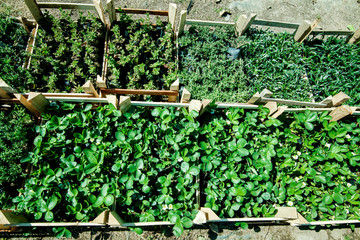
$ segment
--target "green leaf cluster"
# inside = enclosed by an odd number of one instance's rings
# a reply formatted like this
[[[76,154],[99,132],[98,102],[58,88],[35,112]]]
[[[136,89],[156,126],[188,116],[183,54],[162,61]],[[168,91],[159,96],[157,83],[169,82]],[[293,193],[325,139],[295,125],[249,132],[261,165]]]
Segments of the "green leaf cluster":
[[[21,23],[17,22],[15,18],[10,16],[10,8],[5,11],[0,13],[0,73],[1,79],[7,83],[11,87],[19,91],[23,91],[29,87],[26,79],[28,72],[21,67],[25,62],[26,56],[26,52],[25,52],[29,35],[27,33]]]
[[[44,123],[36,129],[38,135],[34,141],[34,150],[22,162],[29,162],[35,166],[35,171],[26,182],[24,189],[20,190],[22,194],[14,199],[20,211],[30,214],[35,220],[56,221],[90,221],[104,210],[109,209],[116,201],[117,211],[125,220],[130,222],[139,221],[145,222],[154,221],[170,221],[175,224],[174,233],[179,236],[185,227],[191,227],[198,208],[195,198],[199,185],[197,181],[200,171],[198,164],[200,153],[196,141],[198,134],[199,123],[195,119],[193,113],[189,114],[186,110],[178,111],[174,108],[156,108],[152,110],[140,108],[136,109],[131,109],[123,115],[111,106],[99,107],[94,111],[90,111],[92,106],[88,105],[81,109],[74,108],[74,105],[54,106],[53,112],[44,115]],[[58,110],[66,112],[61,115]]]
[[[92,15],[87,17],[80,12],[79,20],[75,21],[72,18],[69,11],[60,10],[60,17],[57,18],[45,12],[45,18],[42,25],[45,28],[39,28],[36,38],[33,55],[31,54],[30,72],[33,74],[26,80],[34,84],[30,89],[34,89],[38,91],[57,92],[77,92],[81,91],[81,87],[85,82],[89,80],[95,83],[97,75],[101,75],[102,67],[103,50],[105,34],[105,28],[103,23],[97,18]]]
[[[25,109],[18,106],[15,106],[12,110],[4,111],[0,111],[0,204],[3,209],[12,208],[13,204],[12,203],[11,198],[17,196],[16,188],[21,187],[21,184],[25,176],[25,167],[20,162],[21,159],[25,157],[28,151],[30,151],[32,135],[31,126],[33,122],[30,115],[26,113]]]
[[[186,30],[179,40],[180,69],[179,76],[186,89],[190,91],[194,99],[210,99],[221,102],[242,102],[247,101],[250,94],[248,86],[248,78],[244,71],[244,61],[240,59],[236,59],[232,60],[228,55],[228,47],[237,48],[243,44],[241,39],[236,38],[233,28],[217,27],[212,31],[207,27],[191,27],[188,32]]]
[[[205,176],[202,185],[206,197],[204,205],[214,210],[222,217],[248,217],[271,216],[276,212],[274,206],[293,206],[310,221],[319,220],[330,220],[359,219],[359,194],[358,187],[360,180],[358,176],[360,153],[359,143],[360,139],[360,119],[355,122],[330,122],[331,117],[325,113],[319,114],[308,111],[303,113],[289,114],[281,120],[267,117],[268,109],[263,108],[259,111],[245,112],[244,110],[230,109],[225,114],[218,112],[213,112],[202,127],[201,134],[205,134],[206,140],[200,142],[200,146],[206,153],[201,155],[202,167]]]
[[[111,31],[111,40],[109,44],[108,65],[109,63],[109,87],[114,88],[145,89],[153,90],[167,88],[176,80],[177,75],[175,59],[175,45],[173,40],[174,36],[170,23],[166,25],[157,18],[157,25],[153,26],[148,15],[146,19],[138,19],[132,20],[130,16],[124,12],[120,12],[120,19],[112,25]]]
[[[250,29],[245,38],[248,42],[240,48],[245,64],[245,70],[250,78],[250,86],[254,92],[261,91],[266,88],[274,92],[274,96],[290,99],[303,100],[307,101],[311,100],[320,101],[330,95],[334,95],[341,91],[345,92],[352,98],[348,103],[352,105],[360,104],[360,95],[358,91],[360,72],[359,68],[360,56],[360,46],[346,43],[346,38],[341,38],[337,36],[330,37],[324,40],[316,39],[311,38],[303,43],[298,43],[293,40],[293,35],[288,33],[276,33],[269,31]]]

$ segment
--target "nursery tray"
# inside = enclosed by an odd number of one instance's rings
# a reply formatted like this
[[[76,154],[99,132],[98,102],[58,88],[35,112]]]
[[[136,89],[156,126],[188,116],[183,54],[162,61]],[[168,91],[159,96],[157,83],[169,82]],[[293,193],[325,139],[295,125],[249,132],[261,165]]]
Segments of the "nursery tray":
[[[160,90],[131,89],[113,88],[108,88],[108,61],[107,57],[109,54],[109,43],[111,39],[110,29],[108,28],[106,33],[106,37],[104,47],[104,55],[102,77],[97,79],[97,85],[100,89],[101,96],[104,97],[109,94],[132,95],[140,95],[163,96],[167,96],[169,102],[176,102],[179,94],[179,85],[177,80],[171,85],[169,90],[162,89]],[[141,9],[124,8],[120,9],[127,14],[138,14],[142,15],[147,14],[157,16],[168,16],[168,20],[174,27],[176,15],[176,8],[177,8],[175,4],[169,4],[169,10],[170,11]],[[111,3],[108,3],[108,11],[110,16],[116,16],[116,13],[120,11],[119,8],[114,8],[112,0]],[[174,38],[176,49],[174,58],[177,63],[177,56],[178,52],[177,45],[176,34],[173,27],[174,34]],[[155,24],[152,26],[156,26]],[[178,69],[178,63],[177,66]]]

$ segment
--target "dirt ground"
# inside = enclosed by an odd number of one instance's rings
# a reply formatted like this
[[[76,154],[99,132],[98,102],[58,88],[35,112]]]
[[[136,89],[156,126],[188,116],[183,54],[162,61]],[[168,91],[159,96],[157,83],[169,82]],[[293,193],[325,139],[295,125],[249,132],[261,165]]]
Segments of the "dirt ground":
[[[352,25],[356,30],[360,25],[360,0],[267,0],[169,0],[115,0],[115,7],[140,8],[163,10],[167,10],[169,1],[178,4],[178,11],[187,9],[190,2],[194,3],[187,18],[207,20],[230,21],[235,21],[239,15],[244,14],[256,13],[258,19],[263,19],[293,22],[299,23],[304,20],[310,20],[321,19],[319,26],[325,30],[347,30],[347,26]],[[12,6],[16,9],[18,14],[27,17],[31,17],[30,13],[27,9],[23,0],[0,0]],[[92,0],[62,0],[62,2],[92,3]],[[220,14],[223,10],[230,14],[226,17],[221,17]],[[41,0],[44,2],[55,2],[57,1]],[[105,7],[106,5],[106,0],[102,0]]]
[[[192,0],[193,6],[190,11],[189,18],[196,19],[226,21],[235,21],[239,15],[244,14],[257,13],[257,18],[300,23],[303,20],[313,20],[317,18],[321,18],[320,26],[325,30],[346,30],[348,25],[352,25],[356,29],[360,27],[360,0],[238,0]],[[360,230],[358,227],[353,232],[349,227],[332,229],[326,228],[318,228],[313,230],[287,226],[250,226],[248,230],[239,229],[231,224],[225,225],[204,225],[191,230],[186,230],[180,239],[194,239],[198,240],[213,239],[221,240],[244,239],[282,239],[286,240],[297,239],[303,240],[332,239],[360,239]],[[171,229],[164,228],[160,229],[149,229],[141,235],[137,235],[136,233],[119,229],[76,229],[74,236],[77,239],[139,239],[143,240],[160,239],[176,239],[171,234]],[[178,4],[178,11],[188,8],[190,0],[115,0],[115,7],[141,8],[161,10],[167,10],[169,2],[173,2]],[[26,7],[23,0],[0,0],[13,7],[16,15],[31,18],[31,14]],[[25,229],[29,234],[25,239],[55,239],[50,237],[52,230],[48,229],[35,230]],[[24,239],[24,233],[0,234],[0,239]],[[91,3],[91,1],[81,0],[65,0],[62,2],[80,2]],[[226,11],[229,13],[227,18],[219,16],[221,11]],[[106,1],[103,1],[105,6]]]

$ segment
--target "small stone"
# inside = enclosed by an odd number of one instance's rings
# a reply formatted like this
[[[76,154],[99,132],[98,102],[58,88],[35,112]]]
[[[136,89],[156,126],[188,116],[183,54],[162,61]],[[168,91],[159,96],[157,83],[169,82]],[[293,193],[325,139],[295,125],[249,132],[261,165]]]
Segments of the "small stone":
[[[229,15],[231,15],[231,13],[227,10],[223,10],[219,12],[219,16],[221,17],[225,17]]]
[[[230,19],[231,15],[229,14],[227,14],[224,18],[225,21],[230,21]]]
[[[218,4],[222,1],[220,0],[215,0],[215,3]]]

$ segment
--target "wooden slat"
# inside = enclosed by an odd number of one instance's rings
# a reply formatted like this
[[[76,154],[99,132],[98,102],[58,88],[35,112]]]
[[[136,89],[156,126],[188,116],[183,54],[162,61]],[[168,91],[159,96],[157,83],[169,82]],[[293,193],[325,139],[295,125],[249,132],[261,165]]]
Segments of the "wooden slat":
[[[20,17],[19,19],[22,25],[27,33],[30,34],[31,32],[28,27],[26,23],[25,22],[25,18],[24,17]]]
[[[96,11],[98,15],[102,22],[106,25],[106,20],[104,12],[104,9],[101,1],[99,0],[93,0],[93,3]]]
[[[360,39],[360,28],[358,28],[349,40],[348,43],[352,44],[356,44],[359,43]]]
[[[337,121],[349,115],[351,115],[355,112],[356,108],[357,107],[350,107],[346,105],[344,105],[336,108],[331,112],[330,112],[329,116],[333,117],[332,118],[330,121],[330,122],[335,121]]]
[[[93,94],[85,93],[41,93],[46,97],[68,97],[85,98],[93,98],[94,96]],[[20,94],[25,96],[29,96],[29,93],[20,93]]]
[[[109,104],[111,104],[117,109],[119,109],[119,101],[117,99],[116,95],[107,95],[106,98],[107,99]]]
[[[41,113],[44,112],[45,109],[48,104],[49,106],[49,102],[43,94],[35,92],[30,92],[30,94],[28,96],[27,100],[37,111]]]
[[[36,42],[36,38],[38,30],[39,25],[37,23],[36,26],[31,32],[27,45],[26,51],[28,54],[23,65],[23,68],[28,69],[30,68],[31,56],[32,55],[34,50],[34,46]]]
[[[186,19],[185,23],[189,25],[194,25],[211,26],[235,26],[235,23],[231,22],[226,22],[212,21],[198,20],[190,19]]]
[[[343,103],[350,99],[350,97],[348,95],[343,92],[339,92],[339,93],[333,96],[332,99],[332,106],[339,106]]]
[[[199,100],[191,100],[190,103],[189,108],[189,112],[193,111],[193,110],[199,113],[200,113],[200,112],[202,108],[202,102]]]
[[[25,3],[33,16],[36,21],[39,22],[43,17],[44,19],[44,17],[38,5],[35,0],[25,0]]]
[[[89,79],[82,87],[85,93],[86,92],[88,94],[92,94],[94,98],[95,97],[99,97],[99,96],[93,85]]]
[[[250,27],[253,23],[257,15],[255,14],[250,14],[250,16],[248,17],[245,15],[241,15],[238,19],[236,23],[236,30],[239,36],[243,35]]]
[[[76,3],[72,3],[54,2],[38,2],[38,6],[41,8],[56,8],[69,9],[88,10],[95,10],[95,8],[94,4]]]
[[[353,34],[355,32],[351,31],[346,31],[330,30],[314,30],[309,34],[314,35],[343,35],[348,36]]]
[[[129,96],[120,96],[119,103],[119,108],[120,110],[123,114],[131,107],[132,103]]]
[[[37,223],[25,223],[9,224],[5,224],[2,226],[7,226],[26,227],[103,227],[107,225],[105,224],[91,223],[73,222],[63,222],[55,223],[43,222],[39,222]]]
[[[305,40],[314,29],[320,21],[321,20],[317,19],[316,20],[312,22],[312,23],[306,20],[300,25],[296,31],[294,36],[294,40],[301,43]]]
[[[166,221],[157,221],[153,222],[143,222],[127,223],[122,223],[121,226],[124,227],[138,227],[155,226],[160,226],[175,225],[170,222]]]
[[[277,110],[272,116],[271,114],[271,117],[276,118],[277,118],[289,107],[287,106],[280,106]]]
[[[116,11],[119,12],[120,12],[120,9],[124,12],[130,14],[145,14],[161,16],[168,16],[168,11],[158,10],[139,9],[128,8],[116,8]]]
[[[108,59],[107,59],[109,48],[108,50],[108,45],[110,40],[109,33],[110,30],[108,26],[106,29],[106,31],[104,45],[104,54],[103,58],[102,71],[101,76],[97,76],[97,80],[96,83],[99,89],[100,88],[107,88],[106,82],[107,78],[108,66]]]
[[[134,95],[161,95],[172,96],[176,96],[178,95],[178,91],[164,90],[144,90],[126,89],[107,89],[101,88],[100,91],[105,94],[115,94]]]
[[[264,97],[266,98],[261,98],[262,103],[263,102],[267,102],[271,101],[275,102],[279,104],[294,105],[300,106],[315,107],[327,107],[327,104],[317,103],[306,102],[291,100],[280,99],[272,98],[268,98]]]
[[[260,107],[257,105],[250,104],[244,103],[216,103],[216,108],[235,108],[252,109],[257,109]]]
[[[172,27],[172,30],[175,31],[176,16],[177,12],[177,5],[173,3],[169,3],[168,20]]]
[[[182,34],[183,33],[186,22],[187,12],[186,10],[182,10],[180,13],[180,18],[178,32],[178,36],[179,38]]]
[[[301,25],[298,23],[293,23],[278,21],[267,20],[259,19],[255,19],[252,24],[256,25],[265,26],[277,27],[286,28],[296,29]]]
[[[31,105],[23,95],[19,94],[14,94],[17,99],[31,112],[37,117],[40,117],[41,115],[41,114],[36,108]]]
[[[114,1],[112,0],[107,0],[107,7],[109,18],[110,24],[111,24],[115,21],[117,20],[116,11],[115,12]]]
[[[190,102],[191,96],[191,94],[185,87],[182,92],[182,93],[180,101],[182,103],[186,103]]]
[[[7,99],[12,98],[8,95],[14,92],[14,90],[0,78],[0,98],[5,98]]]
[[[312,226],[327,225],[331,225],[348,224],[359,224],[360,222],[359,220],[333,220],[331,221],[318,221],[306,223],[298,224],[291,224],[294,226]]]
[[[284,221],[289,220],[284,218],[270,217],[263,217],[261,218],[228,218],[216,220],[208,220],[207,223],[225,222],[265,222],[280,221]]]

